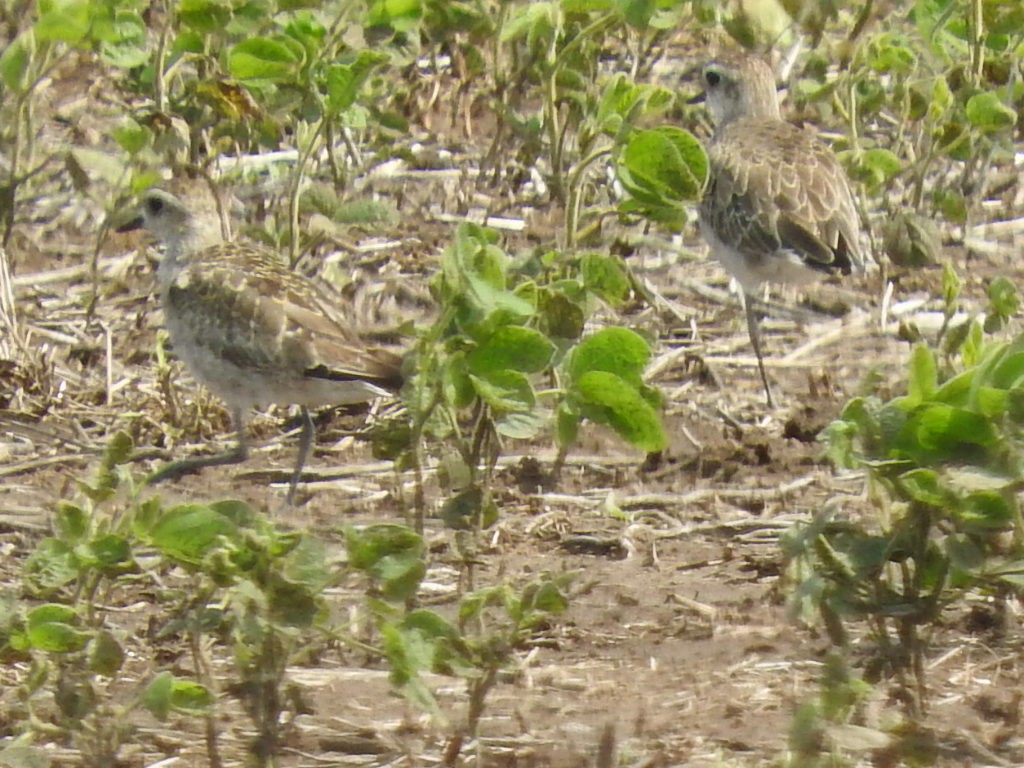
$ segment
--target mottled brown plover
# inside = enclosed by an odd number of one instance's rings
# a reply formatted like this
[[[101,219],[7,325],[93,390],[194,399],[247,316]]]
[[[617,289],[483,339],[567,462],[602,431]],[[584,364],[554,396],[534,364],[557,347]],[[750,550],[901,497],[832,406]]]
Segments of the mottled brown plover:
[[[147,478],[151,484],[210,466],[238,463],[247,458],[246,415],[251,407],[272,404],[296,404],[301,406],[302,425],[297,460],[286,499],[292,504],[315,431],[308,407],[365,402],[392,393],[401,385],[400,358],[389,351],[369,345],[358,337],[317,284],[284,266],[274,253],[253,245],[222,241],[219,221],[212,211],[193,211],[176,196],[155,188],[146,192],[133,218],[117,228],[120,232],[146,226],[166,247],[156,274],[167,328],[175,351],[194,376],[228,404],[238,436],[237,446],[227,454],[190,458],[171,463]]]
[[[801,284],[834,273],[846,274],[864,268],[865,258],[861,243],[860,223],[846,175],[830,149],[813,133],[782,120],[772,68],[762,59],[748,55],[721,56],[707,63],[702,73],[707,105],[716,129],[708,148],[709,180],[700,208],[700,228],[714,255],[742,287],[749,334],[770,408],[774,403],[762,356],[757,317],[750,299],[765,282]]]

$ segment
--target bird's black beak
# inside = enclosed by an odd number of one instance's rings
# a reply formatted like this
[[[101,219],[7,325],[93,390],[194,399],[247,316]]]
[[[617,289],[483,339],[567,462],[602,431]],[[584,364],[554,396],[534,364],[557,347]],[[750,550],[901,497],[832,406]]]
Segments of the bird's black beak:
[[[125,216],[115,217],[114,226],[115,231],[120,233],[137,230],[142,228],[144,224],[144,218],[142,214],[137,211],[131,211]]]
[[[121,233],[141,229],[144,223],[144,218],[140,215],[138,215],[116,226],[116,231]]]
[[[686,103],[690,105],[695,105],[704,103],[706,100],[706,93],[702,90],[701,92],[687,100]]]

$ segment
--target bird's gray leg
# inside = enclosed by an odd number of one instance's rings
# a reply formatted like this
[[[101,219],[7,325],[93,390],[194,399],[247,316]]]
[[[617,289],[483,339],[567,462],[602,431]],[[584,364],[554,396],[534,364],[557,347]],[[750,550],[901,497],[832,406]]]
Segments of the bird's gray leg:
[[[768,408],[774,408],[775,404],[765,367],[761,348],[757,314],[754,308],[754,301],[751,295],[745,292],[743,298],[749,335],[756,358],[760,375],[764,387]]]
[[[315,430],[313,421],[307,407],[301,406],[302,427],[299,438],[297,462],[291,479],[286,502],[288,506],[293,506],[297,487],[302,475],[302,470],[311,448]]]
[[[236,428],[238,441],[235,447],[227,453],[210,456],[195,457],[172,462],[146,477],[146,484],[153,485],[168,480],[174,479],[210,466],[220,466],[241,463],[247,458],[248,452],[246,437],[246,428],[244,415],[242,409],[233,409],[232,414],[232,421]]]

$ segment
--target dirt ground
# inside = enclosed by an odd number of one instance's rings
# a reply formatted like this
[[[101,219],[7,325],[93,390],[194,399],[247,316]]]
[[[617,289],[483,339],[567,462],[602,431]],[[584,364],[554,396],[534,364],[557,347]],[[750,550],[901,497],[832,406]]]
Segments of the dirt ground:
[[[883,329],[881,273],[813,289],[820,306],[845,306],[841,316],[823,314],[794,293],[774,297],[765,332],[769,368],[781,405],[766,408],[739,306],[693,230],[679,243],[640,240],[629,263],[656,298],[619,320],[659,339],[649,381],[664,391],[671,447],[653,464],[591,425],[558,479],[547,477],[554,455],[549,443],[507,445],[501,472],[501,521],[488,537],[477,583],[516,582],[545,571],[578,570],[569,612],[535,648],[524,649],[489,699],[478,743],[464,748],[493,766],[577,766],[593,764],[604,730],[613,726],[618,766],[763,766],[783,756],[794,710],[813,697],[827,639],[789,617],[780,585],[779,533],[832,500],[848,515],[869,514],[862,478],[835,475],[814,436],[870,377],[886,392],[898,386],[908,345],[897,336],[901,320],[935,331],[941,268],[892,271],[894,293]],[[88,320],[97,202],[73,206],[74,191],[56,190],[42,220],[25,218],[8,250],[19,333],[31,344],[0,364],[0,505],[0,587],[17,592],[21,563],[48,530],[55,503],[76,496],[75,483],[116,428],[130,430],[140,449],[139,474],[162,461],[168,407],[153,355],[161,315],[152,295],[152,265],[129,238],[108,236],[101,249],[95,320]],[[237,497],[269,510],[283,523],[313,530],[340,553],[342,524],[403,521],[413,480],[372,459],[366,446],[348,433],[364,417],[324,414],[299,507],[282,512],[283,484],[294,457],[294,435],[283,436],[287,411],[275,408],[252,419],[257,451],[240,468],[212,469],[159,489],[167,501]],[[435,765],[451,734],[390,691],[386,668],[347,648],[333,648],[289,672],[310,712],[296,717],[281,765]],[[1019,638],[979,630],[962,616],[951,616],[933,639],[931,654],[932,707],[926,720],[936,766],[1024,765],[1024,743],[1016,732],[1024,686]],[[467,213],[449,180],[420,175],[372,181],[360,192],[400,200],[401,221],[387,232],[351,232],[356,249],[343,252],[357,292],[402,284],[421,290],[453,228],[448,217]],[[138,734],[124,750],[127,765],[206,765],[200,723],[184,718],[164,724],[140,718]],[[224,409],[175,366],[171,373],[183,436],[174,456],[230,442]],[[115,596],[132,649],[131,672],[142,680],[170,655],[189,673],[183,650],[155,649],[144,626],[159,607],[131,591]],[[1004,273],[1020,285],[1023,268],[1010,242],[981,253],[950,245],[944,252],[964,279],[968,306],[981,306],[986,278]],[[458,576],[449,536],[438,519],[429,519],[431,605],[452,605]],[[13,735],[19,707],[13,692],[29,671],[19,663],[0,668],[0,737]],[[224,695],[220,718],[226,755],[239,760],[250,725],[235,700]],[[879,728],[899,722],[897,692],[883,683],[870,705]],[[455,723],[467,702],[460,681],[430,678]],[[525,214],[526,231],[508,238],[509,250],[526,245],[558,216],[538,209]],[[341,619],[359,596],[344,585],[329,595]],[[60,764],[76,764],[72,748],[40,741]],[[899,765],[883,752],[862,753],[864,764]],[[442,498],[434,475],[428,476],[433,500]],[[229,663],[212,649],[219,670]]]

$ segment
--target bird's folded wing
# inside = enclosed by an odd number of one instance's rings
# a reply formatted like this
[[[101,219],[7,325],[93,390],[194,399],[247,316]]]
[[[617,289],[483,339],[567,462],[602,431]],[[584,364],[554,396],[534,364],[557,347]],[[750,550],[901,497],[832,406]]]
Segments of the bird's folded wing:
[[[789,124],[775,123],[776,134],[770,137],[761,136],[756,130],[741,136],[731,135],[731,141],[714,145],[710,149],[713,177],[702,206],[702,215],[724,242],[742,252],[762,255],[780,251],[795,252],[808,266],[825,271],[839,270],[846,272],[861,262],[857,242],[857,217],[843,170],[829,150],[814,137]]]
[[[319,378],[364,379],[390,385],[399,378],[400,358],[390,352],[368,345],[342,323],[335,308],[323,292],[276,261],[275,257],[251,258],[245,263],[226,253],[227,245],[206,251],[203,261],[187,266],[168,291],[169,308],[187,324],[198,345],[242,368],[308,373]]]

